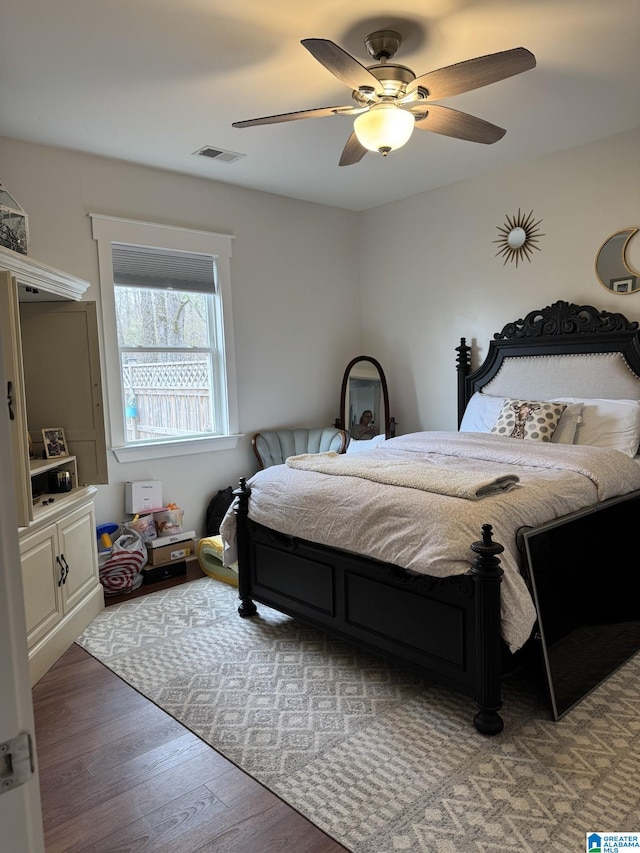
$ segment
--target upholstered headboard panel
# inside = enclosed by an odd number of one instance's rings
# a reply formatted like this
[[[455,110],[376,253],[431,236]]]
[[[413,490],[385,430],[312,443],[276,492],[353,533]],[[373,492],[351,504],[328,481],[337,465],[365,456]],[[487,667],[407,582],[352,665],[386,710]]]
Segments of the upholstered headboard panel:
[[[483,387],[482,392],[496,396],[542,400],[557,399],[563,396],[585,398],[640,399],[640,378],[632,372],[621,353],[510,357],[504,359],[498,373]]]

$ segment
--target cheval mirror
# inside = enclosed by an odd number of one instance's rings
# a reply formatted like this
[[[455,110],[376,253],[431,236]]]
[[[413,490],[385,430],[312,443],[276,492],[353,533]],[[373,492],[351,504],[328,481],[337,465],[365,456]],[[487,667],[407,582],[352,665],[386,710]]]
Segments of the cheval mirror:
[[[349,363],[346,369],[342,383],[340,405],[340,417],[336,419],[335,426],[347,431],[352,441],[370,440],[380,435],[389,438],[395,436],[396,420],[390,416],[388,390],[384,371],[377,360],[368,356],[358,356]]]

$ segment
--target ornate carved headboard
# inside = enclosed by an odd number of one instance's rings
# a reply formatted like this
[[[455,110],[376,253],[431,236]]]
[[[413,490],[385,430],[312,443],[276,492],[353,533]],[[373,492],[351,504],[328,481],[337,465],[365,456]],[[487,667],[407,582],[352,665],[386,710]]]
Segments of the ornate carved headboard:
[[[532,311],[524,318],[508,324],[494,336],[483,364],[471,373],[471,350],[464,337],[457,348],[458,396],[458,425],[460,425],[467,403],[475,392],[482,390],[497,396],[522,396],[552,399],[562,396],[624,398],[640,399],[640,335],[638,322],[629,321],[623,314],[597,310],[594,306],[558,301],[543,309]]]

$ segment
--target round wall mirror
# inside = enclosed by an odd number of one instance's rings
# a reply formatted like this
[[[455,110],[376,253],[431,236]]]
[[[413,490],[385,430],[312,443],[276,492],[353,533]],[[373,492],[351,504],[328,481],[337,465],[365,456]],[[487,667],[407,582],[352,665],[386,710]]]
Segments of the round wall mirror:
[[[349,363],[346,369],[342,384],[340,406],[340,416],[336,421],[336,426],[349,432],[350,440],[357,441],[369,440],[383,434],[387,439],[395,435],[395,420],[390,417],[388,391],[383,369],[376,359],[366,356],[358,356]]]
[[[518,249],[523,246],[527,239],[526,231],[520,227],[516,227],[511,230],[507,236],[507,244],[512,249]]]
[[[541,233],[538,227],[543,220],[534,221],[532,211],[525,215],[519,209],[517,216],[507,216],[504,225],[496,227],[500,235],[494,242],[498,244],[499,248],[496,255],[504,257],[504,265],[508,262],[514,262],[516,266],[525,258],[530,262],[533,254],[533,249],[540,250],[538,244],[540,236],[546,236]]]
[[[595,265],[597,277],[602,285],[609,291],[619,294],[629,294],[640,291],[640,272],[633,269],[627,261],[626,254],[628,244],[632,236],[637,232],[639,228],[630,228],[614,234],[605,241],[598,252]]]

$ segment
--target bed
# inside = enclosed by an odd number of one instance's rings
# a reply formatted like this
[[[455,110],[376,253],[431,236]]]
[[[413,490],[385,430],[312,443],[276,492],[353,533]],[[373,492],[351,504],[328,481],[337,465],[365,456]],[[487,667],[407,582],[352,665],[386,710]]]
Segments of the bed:
[[[254,616],[260,602],[416,670],[471,697],[475,704],[473,723],[480,733],[493,736],[502,730],[502,673],[523,650],[540,649],[547,675],[553,714],[556,719],[640,647],[637,569],[625,554],[633,548],[633,520],[640,509],[640,462],[635,458],[640,440],[640,334],[637,324],[619,314],[559,301],[504,326],[491,340],[483,364],[471,370],[471,349],[463,338],[457,348],[458,431],[419,433],[393,438],[364,453],[294,458],[240,482],[233,506],[220,527],[229,560],[238,558],[240,616]],[[600,624],[621,625],[622,640],[606,661],[561,699],[557,680],[578,626],[591,631]],[[552,602],[566,602],[560,613]]]

